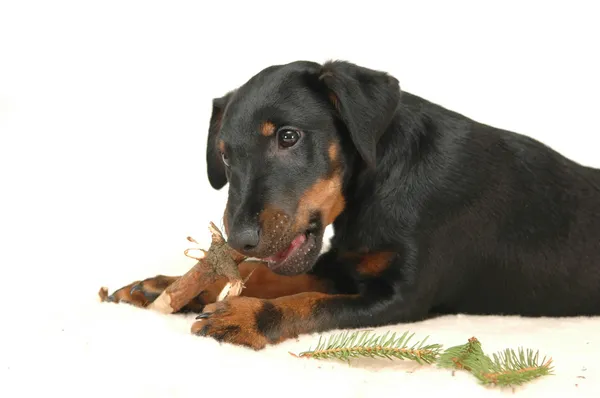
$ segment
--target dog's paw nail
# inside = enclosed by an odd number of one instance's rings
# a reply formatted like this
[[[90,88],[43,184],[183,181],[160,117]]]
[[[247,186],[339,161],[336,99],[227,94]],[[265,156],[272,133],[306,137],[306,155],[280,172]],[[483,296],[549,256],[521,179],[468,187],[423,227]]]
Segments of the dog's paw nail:
[[[198,327],[193,328],[192,333],[196,335],[197,336],[201,336],[203,337],[207,335],[208,333],[209,326],[208,325],[204,325],[204,326],[198,328]]]
[[[134,292],[139,291],[143,292],[143,288],[141,284],[139,283],[131,287],[130,294],[136,293]]]
[[[195,319],[205,319],[211,316],[211,313],[202,313],[198,315]]]
[[[140,283],[133,286],[130,291],[130,295],[135,298],[135,294],[139,297],[140,294],[144,296],[145,299],[151,302],[155,300],[159,295],[160,294],[145,291],[141,283]]]

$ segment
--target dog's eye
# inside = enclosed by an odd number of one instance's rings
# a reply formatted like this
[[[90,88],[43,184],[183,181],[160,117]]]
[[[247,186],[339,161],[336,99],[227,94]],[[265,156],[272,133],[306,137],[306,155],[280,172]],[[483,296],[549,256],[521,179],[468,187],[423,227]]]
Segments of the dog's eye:
[[[228,167],[229,167],[229,161],[228,157],[225,153],[221,153],[222,159],[224,164]]]
[[[300,134],[298,131],[290,129],[284,129],[280,130],[278,135],[279,145],[284,148],[288,148],[294,145],[300,138]]]

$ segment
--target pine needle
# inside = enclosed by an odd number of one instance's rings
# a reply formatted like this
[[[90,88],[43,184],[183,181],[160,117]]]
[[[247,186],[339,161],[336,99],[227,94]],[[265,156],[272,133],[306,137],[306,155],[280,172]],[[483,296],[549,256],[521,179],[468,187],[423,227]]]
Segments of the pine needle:
[[[398,337],[395,332],[390,335],[389,331],[379,336],[373,334],[369,331],[361,332],[345,332],[332,336],[327,340],[320,337],[316,349],[300,353],[298,357],[306,357],[318,359],[337,359],[347,361],[352,358],[360,357],[396,359],[407,360],[413,360],[421,364],[425,363],[430,364],[434,362],[439,353],[441,346],[437,344],[425,345],[427,338],[420,342],[408,345],[415,334],[410,335],[406,332]]]
[[[468,371],[484,384],[491,384],[503,386],[521,385],[538,377],[552,374],[551,359],[544,358],[539,365],[539,353],[529,349],[525,350],[521,348],[516,352],[510,348],[493,355],[493,359],[486,355],[482,349],[479,341],[473,337],[464,345],[457,346],[446,349],[437,362],[438,366],[443,368],[460,369]]]
[[[467,344],[451,347],[445,350],[440,356],[437,362],[438,366],[443,368],[458,369],[462,369],[470,371],[474,368],[478,369],[491,366],[491,362],[487,356],[486,357],[477,338],[473,337],[469,339]]]
[[[475,337],[470,338],[466,344],[457,346],[451,347],[442,352],[442,344],[425,344],[428,338],[411,344],[414,334],[404,333],[398,336],[394,333],[387,332],[379,336],[369,331],[359,331],[351,332],[347,331],[339,334],[333,334],[327,339],[320,336],[316,348],[292,356],[319,359],[335,359],[347,361],[358,357],[412,360],[420,364],[430,364],[437,363],[437,367],[455,370],[464,370],[470,372],[483,384],[489,385],[506,386],[521,385],[542,376],[553,374],[552,359],[544,358],[539,362],[539,352],[528,349],[519,348],[516,352],[510,348],[493,354],[491,359],[483,350],[481,344]]]
[[[489,368],[476,369],[472,372],[483,384],[496,384],[501,386],[520,385],[542,376],[553,374],[552,359],[544,358],[538,362],[539,352],[528,349],[519,348],[516,352],[510,349],[506,349],[498,353],[493,353],[493,361]]]

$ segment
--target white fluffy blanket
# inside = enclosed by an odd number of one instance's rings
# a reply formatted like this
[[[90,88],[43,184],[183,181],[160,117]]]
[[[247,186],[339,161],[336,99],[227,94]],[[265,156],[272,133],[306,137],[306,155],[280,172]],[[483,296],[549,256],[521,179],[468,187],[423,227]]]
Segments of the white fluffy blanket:
[[[48,396],[75,397],[166,397],[233,396],[247,395],[265,397],[378,397],[460,395],[471,393],[478,397],[517,394],[524,397],[600,396],[598,357],[600,342],[600,319],[524,319],[516,317],[490,317],[450,316],[424,322],[378,329],[415,332],[418,339],[430,335],[430,340],[449,346],[464,343],[469,337],[476,336],[489,352],[522,346],[536,349],[554,359],[555,375],[543,377],[515,390],[483,387],[470,374],[437,369],[433,366],[421,366],[409,361],[391,361],[382,359],[354,360],[349,363],[296,358],[288,353],[297,353],[315,346],[319,336],[309,335],[257,352],[244,348],[218,343],[210,339],[190,335],[189,329],[194,317],[175,315],[167,316],[121,304],[99,303],[92,290],[88,295],[79,299],[77,304],[52,313],[41,313],[39,318],[24,328],[26,322],[20,322],[21,328],[12,328],[2,350],[0,374],[0,397]]]

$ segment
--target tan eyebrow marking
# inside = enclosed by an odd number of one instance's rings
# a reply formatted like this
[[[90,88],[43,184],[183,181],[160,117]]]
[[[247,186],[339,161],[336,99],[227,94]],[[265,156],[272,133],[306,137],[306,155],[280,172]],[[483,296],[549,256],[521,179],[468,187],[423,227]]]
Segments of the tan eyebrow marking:
[[[263,122],[260,129],[262,135],[267,137],[273,135],[275,132],[276,126],[271,122],[266,121],[268,122]]]

